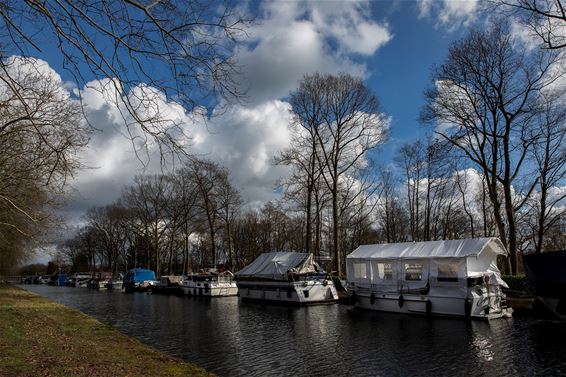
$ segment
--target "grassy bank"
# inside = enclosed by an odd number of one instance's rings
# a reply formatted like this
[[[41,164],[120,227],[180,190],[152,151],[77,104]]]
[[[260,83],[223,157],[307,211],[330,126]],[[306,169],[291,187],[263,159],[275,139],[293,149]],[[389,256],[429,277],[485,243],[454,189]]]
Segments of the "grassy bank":
[[[0,282],[0,376],[194,376],[205,376],[210,375],[200,368],[169,357],[80,312],[55,303],[30,292]]]

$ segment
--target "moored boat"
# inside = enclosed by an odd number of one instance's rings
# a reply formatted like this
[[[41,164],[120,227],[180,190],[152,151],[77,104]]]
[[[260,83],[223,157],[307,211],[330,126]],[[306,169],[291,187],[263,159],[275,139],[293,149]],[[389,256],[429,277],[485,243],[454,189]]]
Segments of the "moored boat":
[[[184,294],[192,296],[214,297],[231,296],[236,296],[238,293],[238,288],[235,281],[233,279],[233,275],[230,271],[218,272],[215,270],[210,270],[206,272],[190,274],[179,284]]]
[[[348,287],[354,297],[356,306],[365,309],[402,313],[459,316],[480,319],[490,319],[510,316],[513,310],[507,307],[505,297],[500,287],[508,287],[502,279],[496,263],[498,255],[506,255],[507,252],[499,239],[495,238],[396,243],[360,246],[346,257]]]
[[[523,256],[523,261],[527,278],[528,289],[548,308],[561,320],[566,321],[566,250],[556,251],[528,254]]]
[[[106,284],[106,288],[109,290],[121,290],[123,285],[123,276],[121,273],[117,275],[108,280]]]
[[[123,280],[123,287],[125,292],[144,291],[150,290],[154,286],[157,284],[157,283],[154,271],[146,269],[139,268],[135,268],[127,271],[125,276]]]
[[[181,289],[180,284],[182,280],[182,276],[168,275],[170,276],[161,276],[159,280],[152,288],[152,293],[169,294],[182,294],[183,292]]]
[[[273,252],[262,254],[250,264],[235,274],[235,278],[240,298],[245,300],[268,301],[300,305],[309,304],[334,303],[339,299],[336,288],[326,272],[314,261],[312,254],[291,252]]]
[[[82,273],[79,272],[75,273],[72,279],[72,286],[82,288],[87,287],[89,281],[92,277],[91,273]]]

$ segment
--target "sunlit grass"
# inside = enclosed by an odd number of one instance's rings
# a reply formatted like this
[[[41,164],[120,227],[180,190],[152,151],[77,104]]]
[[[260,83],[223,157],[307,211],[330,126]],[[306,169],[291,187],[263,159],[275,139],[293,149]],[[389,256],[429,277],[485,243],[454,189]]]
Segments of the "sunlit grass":
[[[80,312],[50,301],[40,296],[12,286],[0,284],[0,376],[171,376],[201,376],[210,375],[200,368],[169,357],[159,352]]]

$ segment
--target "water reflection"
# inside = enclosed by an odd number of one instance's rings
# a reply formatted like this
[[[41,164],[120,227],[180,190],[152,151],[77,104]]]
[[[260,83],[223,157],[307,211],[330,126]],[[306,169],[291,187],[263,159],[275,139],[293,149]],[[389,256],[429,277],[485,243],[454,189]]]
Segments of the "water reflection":
[[[84,289],[37,286],[24,286],[59,302],[87,313],[169,354],[195,363],[217,374],[227,376],[241,375],[252,376],[281,375],[304,376],[415,376],[448,375],[566,375],[566,360],[563,356],[566,351],[566,323],[516,318],[484,322],[469,322],[459,319],[431,318],[362,311],[341,305],[302,307],[290,307],[238,302],[236,297],[220,298],[210,300],[142,294],[124,294],[117,292],[100,292]]]

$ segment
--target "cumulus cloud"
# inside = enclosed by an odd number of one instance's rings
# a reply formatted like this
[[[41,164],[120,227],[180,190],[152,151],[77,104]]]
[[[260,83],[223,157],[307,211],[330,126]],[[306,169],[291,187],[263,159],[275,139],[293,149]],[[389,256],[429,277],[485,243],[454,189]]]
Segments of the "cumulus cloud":
[[[416,0],[419,8],[419,16],[422,18],[434,18],[436,21],[438,26],[444,27],[450,30],[455,30],[462,26],[468,26],[476,20],[477,15],[482,8],[482,4],[481,0],[461,0],[457,1],[453,0]]]
[[[168,121],[179,126],[190,139],[190,153],[213,160],[228,169],[236,186],[241,190],[243,199],[252,204],[259,204],[275,198],[274,191],[276,180],[287,173],[287,168],[272,166],[273,156],[289,144],[291,132],[289,128],[289,104],[278,100],[267,101],[254,107],[234,106],[221,112],[214,112],[208,119],[197,109],[197,114],[185,112],[178,104],[158,95],[157,106]],[[92,206],[109,204],[119,197],[124,187],[132,183],[135,174],[161,173],[160,157],[157,145],[149,143],[143,156],[136,156],[131,135],[124,133],[124,120],[117,107],[109,103],[108,98],[116,95],[114,86],[106,86],[104,82],[90,82],[81,92],[88,122],[96,129],[88,146],[83,153],[82,160],[89,168],[79,172],[71,183],[74,189],[74,195],[65,216],[73,221],[80,221],[80,217]],[[135,87],[134,92],[141,89]]]
[[[148,144],[143,156],[145,169],[136,158],[128,130],[123,123],[131,123],[134,139],[141,137],[132,121],[119,105],[121,96],[129,95],[134,106],[138,105],[145,117],[149,118],[158,113],[163,114],[185,140],[180,143],[189,143],[190,152],[222,164],[230,171],[234,183],[241,191],[245,202],[258,205],[277,196],[274,191],[277,180],[288,173],[287,167],[272,165],[274,156],[289,145],[292,133],[289,127],[289,104],[282,99],[296,88],[304,75],[310,73],[348,73],[363,77],[368,75],[363,59],[373,55],[392,38],[388,23],[372,20],[370,1],[348,2],[281,1],[260,3],[255,25],[249,30],[249,40],[235,50],[235,57],[242,68],[242,74],[237,80],[248,90],[249,100],[243,104],[223,107],[222,111],[198,108],[189,113],[175,102],[149,87],[139,86],[126,95],[112,80],[99,80],[88,83],[80,92],[89,121],[96,130],[84,155],[84,162],[93,168],[79,173],[73,184],[76,189],[76,195],[69,209],[70,217],[78,218],[88,207],[110,203],[119,196],[124,185],[129,185],[136,174],[160,172],[158,151],[154,144]]]
[[[375,54],[378,49],[390,41],[392,36],[387,23],[379,23],[372,19],[369,2],[320,2],[298,1],[296,2],[267,2],[262,4],[258,24],[250,30],[250,42],[237,50],[236,56],[242,67],[242,75],[239,79],[245,89],[249,89],[249,102],[254,105],[262,101],[282,98],[298,86],[299,81],[305,74],[317,72],[324,73],[345,72],[360,76],[366,76],[366,68],[364,64],[356,61],[355,57],[363,57]]]

